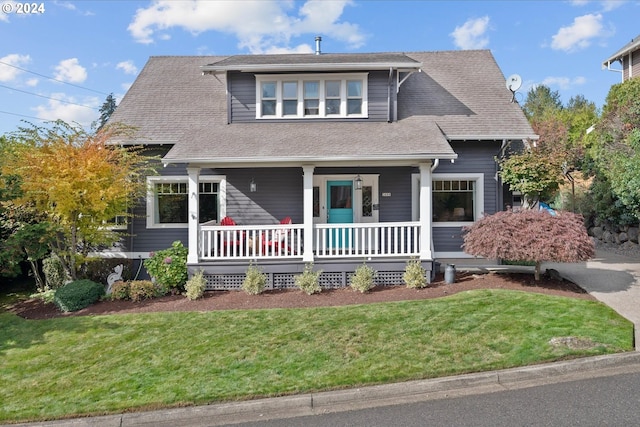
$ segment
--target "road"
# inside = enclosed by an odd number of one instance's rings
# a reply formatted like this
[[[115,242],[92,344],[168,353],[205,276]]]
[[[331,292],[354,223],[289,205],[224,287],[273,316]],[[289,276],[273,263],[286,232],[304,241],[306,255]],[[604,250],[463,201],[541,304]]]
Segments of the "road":
[[[365,426],[369,427],[468,426],[480,427],[523,426],[621,426],[640,425],[640,372],[627,373],[614,373],[607,376],[482,394],[381,407],[352,411],[274,420],[262,420],[255,422],[234,425],[238,427],[275,427],[296,426],[313,427],[317,426],[348,427]]]

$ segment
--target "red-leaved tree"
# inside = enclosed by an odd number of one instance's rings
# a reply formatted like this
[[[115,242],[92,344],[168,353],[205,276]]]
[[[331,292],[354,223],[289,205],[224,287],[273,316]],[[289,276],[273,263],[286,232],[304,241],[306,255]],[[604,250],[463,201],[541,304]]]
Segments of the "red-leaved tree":
[[[540,264],[545,261],[560,262],[574,262],[585,261],[593,257],[595,253],[594,245],[583,224],[582,216],[574,213],[557,211],[555,217],[546,211],[530,210],[524,210],[517,212],[509,210],[486,216],[464,230],[464,238],[463,250],[471,255],[494,259],[535,262],[535,279],[540,280]]]

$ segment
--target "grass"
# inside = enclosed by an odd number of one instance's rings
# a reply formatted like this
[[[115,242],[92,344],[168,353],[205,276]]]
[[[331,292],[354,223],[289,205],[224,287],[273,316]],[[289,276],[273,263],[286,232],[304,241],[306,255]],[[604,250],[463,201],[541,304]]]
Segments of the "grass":
[[[519,366],[568,358],[632,350],[633,325],[599,302],[503,290],[481,290],[462,293],[441,299],[327,308],[256,310],[252,311],[185,312],[62,318],[35,321],[0,312],[0,421],[23,421],[217,402],[368,385]],[[585,351],[551,347],[548,342],[552,337],[575,336],[593,341],[597,345]]]

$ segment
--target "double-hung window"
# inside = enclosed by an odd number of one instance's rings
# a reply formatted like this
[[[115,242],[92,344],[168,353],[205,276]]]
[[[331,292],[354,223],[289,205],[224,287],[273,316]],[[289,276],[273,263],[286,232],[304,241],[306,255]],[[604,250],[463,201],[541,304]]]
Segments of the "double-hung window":
[[[350,73],[348,74],[256,75],[256,115],[257,119],[292,118],[366,118],[368,109],[367,88],[367,73]]]
[[[188,177],[148,177],[149,189],[147,200],[147,228],[183,228],[188,226]],[[224,181],[224,177],[212,176],[201,176],[198,189],[199,195],[199,222],[220,221],[221,206],[224,202],[221,189]]]

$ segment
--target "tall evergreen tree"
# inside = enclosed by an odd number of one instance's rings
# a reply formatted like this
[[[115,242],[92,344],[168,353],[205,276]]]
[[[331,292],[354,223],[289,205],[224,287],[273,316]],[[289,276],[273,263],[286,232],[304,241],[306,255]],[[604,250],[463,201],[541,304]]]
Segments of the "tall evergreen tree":
[[[97,129],[98,130],[102,129],[109,119],[117,107],[115,99],[112,93],[108,95],[100,109],[100,116],[98,120],[98,124]]]

